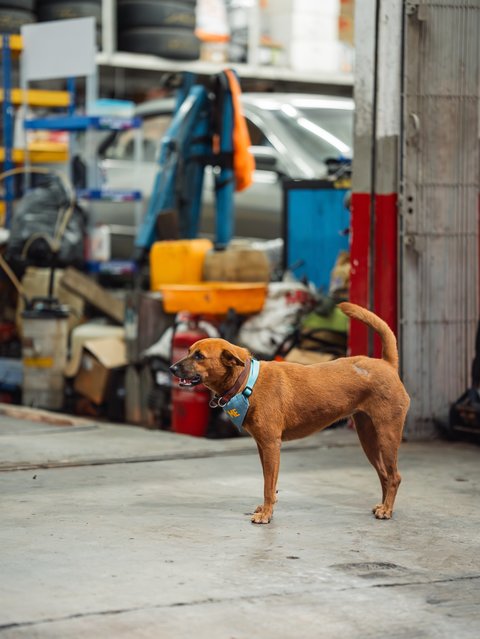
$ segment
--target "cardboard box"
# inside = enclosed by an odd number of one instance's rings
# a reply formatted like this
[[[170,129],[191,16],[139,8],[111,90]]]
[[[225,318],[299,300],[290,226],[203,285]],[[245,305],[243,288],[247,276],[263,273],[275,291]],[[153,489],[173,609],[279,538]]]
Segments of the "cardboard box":
[[[75,378],[74,385],[75,391],[87,398],[96,404],[102,404],[107,396],[112,373],[115,369],[124,368],[127,364],[125,341],[117,338],[106,338],[104,339],[97,339],[86,342],[83,346],[83,352],[79,370]]]
[[[125,339],[126,332],[124,328],[115,326],[107,325],[92,321],[77,327],[72,331],[70,338],[70,355],[64,370],[64,376],[72,378],[76,376],[80,368],[83,355],[83,348],[86,343],[96,340],[116,339],[122,341]]]

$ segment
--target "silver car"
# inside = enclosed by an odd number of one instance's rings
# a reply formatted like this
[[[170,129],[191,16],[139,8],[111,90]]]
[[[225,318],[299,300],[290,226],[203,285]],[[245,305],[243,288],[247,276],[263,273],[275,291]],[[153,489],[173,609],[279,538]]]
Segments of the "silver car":
[[[351,158],[352,152],[354,103],[351,99],[326,96],[294,94],[243,93],[242,102],[252,143],[252,150],[256,163],[253,183],[250,188],[235,195],[235,236],[270,239],[281,236],[282,189],[281,182],[283,177],[299,179],[319,179],[327,176],[327,159]],[[155,161],[161,140],[171,121],[174,105],[174,99],[162,99],[144,103],[137,108],[137,113],[143,120],[143,160],[140,168],[134,164],[134,132],[128,131],[112,134],[102,145],[100,151],[101,169],[105,189],[137,189],[143,193],[146,203],[151,192],[158,167]],[[135,233],[135,218],[131,204],[108,205],[104,203],[96,207],[94,220],[111,225],[114,257],[126,257],[130,253]],[[214,228],[214,192],[212,170],[207,168],[204,185],[201,232],[210,235]]]

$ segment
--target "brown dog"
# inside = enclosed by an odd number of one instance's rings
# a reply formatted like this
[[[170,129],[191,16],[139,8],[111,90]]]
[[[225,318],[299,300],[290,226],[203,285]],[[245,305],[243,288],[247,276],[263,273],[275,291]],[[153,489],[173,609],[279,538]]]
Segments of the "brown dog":
[[[397,467],[397,455],[410,399],[398,375],[398,356],[395,336],[386,323],[373,313],[354,304],[343,303],[339,306],[344,313],[367,324],[379,333],[383,344],[382,360],[359,356],[339,359],[329,362],[305,366],[293,363],[262,361],[257,381],[249,398],[249,406],[243,426],[256,441],[264,473],[264,503],[256,509],[252,517],[254,523],[265,524],[270,522],[276,500],[276,490],[282,441],[301,438],[323,429],[340,419],[353,416],[359,439],[367,457],[378,473],[382,489],[382,502],[372,509],[377,519],[391,519],[396,494],[401,480]],[[171,366],[171,372],[188,385],[203,383],[221,399],[228,399],[245,388],[251,356],[247,350],[220,339],[209,338],[198,341],[189,350],[188,356]]]

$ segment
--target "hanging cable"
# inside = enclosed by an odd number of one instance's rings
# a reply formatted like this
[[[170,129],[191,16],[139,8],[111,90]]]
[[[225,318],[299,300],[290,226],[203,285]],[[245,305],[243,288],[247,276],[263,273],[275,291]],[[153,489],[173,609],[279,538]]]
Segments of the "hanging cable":
[[[75,193],[71,184],[64,174],[41,167],[19,167],[0,173],[0,183],[6,178],[11,176],[28,172],[45,175],[56,175],[61,181],[69,198],[69,202],[67,208],[59,211],[55,227],[53,238],[45,233],[36,233],[29,237],[22,250],[21,257],[25,258],[33,242],[39,239],[43,239],[48,245],[53,253],[57,254],[60,249],[62,239],[74,210],[75,206]],[[0,253],[0,265],[15,287],[24,300],[27,301],[26,293],[20,282],[2,255]]]

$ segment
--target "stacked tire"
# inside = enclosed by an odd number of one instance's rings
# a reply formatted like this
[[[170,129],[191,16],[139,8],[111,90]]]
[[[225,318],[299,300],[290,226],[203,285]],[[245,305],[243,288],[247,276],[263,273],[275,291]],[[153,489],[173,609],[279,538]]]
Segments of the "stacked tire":
[[[102,0],[37,0],[37,17],[40,22],[79,18],[90,17],[94,17],[96,22],[96,33],[97,45],[100,45],[101,37],[102,11]]]
[[[0,0],[0,33],[11,34],[19,34],[21,26],[31,23],[36,22],[36,18],[34,12],[34,8],[35,0]]]
[[[195,34],[195,20],[196,0],[117,0],[118,50],[153,55],[176,60],[193,60],[198,59],[200,52],[199,41]]]

